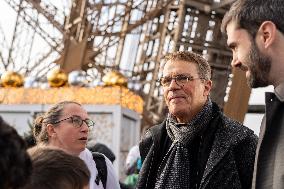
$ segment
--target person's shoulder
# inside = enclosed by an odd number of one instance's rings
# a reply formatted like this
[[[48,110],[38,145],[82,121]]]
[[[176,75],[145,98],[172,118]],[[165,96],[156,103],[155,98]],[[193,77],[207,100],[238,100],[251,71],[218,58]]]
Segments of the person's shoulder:
[[[224,114],[215,103],[214,106],[215,114],[216,119],[215,120],[218,126],[217,132],[218,136],[222,136],[220,137],[225,140],[232,145],[237,145],[244,142],[248,142],[257,143],[258,138],[254,133],[252,130],[245,126],[243,124],[236,120],[232,119]]]
[[[88,149],[86,148],[78,155],[90,155],[91,153],[92,152]]]
[[[102,154],[104,158],[108,172],[112,172],[110,173],[115,174],[115,169],[111,161],[103,154]]]
[[[223,118],[224,124],[224,128],[226,131],[227,132],[239,139],[245,139],[249,138],[256,141],[258,140],[258,138],[254,133],[254,131],[249,128],[245,126],[241,123],[224,115]]]
[[[93,159],[92,152],[86,148],[79,154],[79,157],[86,162],[88,161],[92,161]]]
[[[161,135],[163,127],[163,126],[162,122],[161,124],[155,125],[151,127],[146,130],[145,131],[140,141],[140,143],[139,147],[142,147],[140,146],[145,144],[147,145],[152,144],[154,140],[152,139],[157,138],[158,138],[159,135]]]
[[[140,154],[142,158],[146,156],[150,149],[153,145],[155,146],[159,146],[159,142],[161,141],[162,136],[164,136],[166,132],[165,123],[165,121],[160,124],[153,126],[146,130],[140,141],[139,146]]]
[[[142,139],[144,138],[146,139],[150,137],[155,137],[157,135],[161,134],[163,130],[164,128],[165,130],[165,121],[162,122],[162,123],[155,125],[147,129],[144,134]]]
[[[239,131],[252,132],[253,134],[253,131],[247,127],[243,125],[243,124],[238,121],[231,118],[225,115],[224,114],[223,119],[225,127],[232,130]]]
[[[92,152],[93,159],[96,163],[96,160],[99,160],[100,162],[104,162],[106,166],[108,169],[108,171],[115,172],[112,162],[109,160],[107,156],[99,152]]]
[[[250,135],[253,135],[254,133],[252,130],[245,126],[243,124],[236,120],[232,119],[226,115],[222,112],[217,104],[213,102],[213,110],[215,113],[216,120],[220,123],[222,123],[221,126],[221,130],[231,133],[240,132],[246,133]]]

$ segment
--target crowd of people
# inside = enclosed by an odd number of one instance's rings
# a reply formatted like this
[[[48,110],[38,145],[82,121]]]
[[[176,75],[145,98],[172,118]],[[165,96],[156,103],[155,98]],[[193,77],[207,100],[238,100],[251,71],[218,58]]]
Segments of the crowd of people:
[[[1,126],[0,133],[1,138],[0,143],[3,153],[1,157],[0,171],[1,175],[0,180],[0,188],[6,189],[11,188],[34,189],[38,188],[47,189],[93,189],[114,189],[118,188],[127,189],[131,189],[135,187],[135,183],[121,182],[119,181],[112,164],[116,158],[113,152],[106,145],[99,143],[87,147],[88,133],[94,125],[93,121],[89,119],[86,111],[79,103],[71,101],[64,101],[56,104],[43,114],[35,118],[33,125],[33,133],[23,138],[17,134],[16,130],[10,126],[0,117]],[[133,160],[130,165],[135,164],[137,160]]]
[[[36,118],[33,127],[33,135],[32,146],[27,150],[27,143],[18,135],[16,131],[1,118],[0,123],[0,189],[33,189],[37,188],[50,189],[115,189],[119,188],[158,189],[189,189],[193,188],[206,189],[251,189],[279,189],[284,187],[284,137],[284,78],[284,5],[283,0],[236,0],[223,18],[221,29],[227,36],[227,43],[233,54],[232,67],[245,71],[248,85],[253,88],[274,85],[275,92],[266,94],[266,112],[262,122],[259,138],[248,128],[240,123],[227,117],[210,97],[212,85],[210,65],[202,56],[193,52],[175,52],[167,54],[162,70],[162,76],[159,80],[164,92],[164,99],[168,108],[168,112],[163,122],[148,129],[144,134],[139,144],[131,149],[126,162],[127,177],[124,182],[120,182],[114,170],[112,163],[115,159],[115,154],[106,146],[102,144],[87,147],[88,134],[94,123],[89,117],[87,112],[79,103],[71,101],[60,102],[54,105],[46,112]]]

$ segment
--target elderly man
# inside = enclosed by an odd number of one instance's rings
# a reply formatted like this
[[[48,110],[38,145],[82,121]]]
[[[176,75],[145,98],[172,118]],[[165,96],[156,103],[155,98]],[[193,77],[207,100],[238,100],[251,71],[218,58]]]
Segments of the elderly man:
[[[237,67],[245,71],[249,86],[253,88],[268,86],[273,84],[275,92],[266,94],[266,113],[262,121],[259,142],[257,148],[253,181],[252,188],[263,188],[276,189],[284,187],[284,125],[284,34],[284,4],[283,0],[237,0],[225,16],[222,23],[222,31],[227,33],[228,37],[227,42],[233,53],[232,67]]]
[[[140,143],[140,152],[143,163],[142,168],[140,172],[138,184],[138,189],[146,189],[155,188],[162,189],[175,188],[179,189],[206,188],[218,189],[223,188],[250,188],[256,147],[257,143],[257,138],[252,131],[239,123],[230,119],[223,114],[215,103],[211,101],[209,94],[212,86],[210,66],[206,60],[200,56],[192,52],[176,52],[169,55],[165,58],[166,62],[163,69],[163,75],[160,80],[164,93],[164,98],[169,109],[169,113],[163,123],[147,130]]]

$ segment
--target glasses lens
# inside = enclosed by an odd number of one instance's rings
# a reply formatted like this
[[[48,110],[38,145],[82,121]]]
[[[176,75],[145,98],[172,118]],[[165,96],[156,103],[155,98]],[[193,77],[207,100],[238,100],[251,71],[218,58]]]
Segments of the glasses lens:
[[[94,122],[92,120],[88,119],[85,120],[88,126],[89,127],[90,127],[94,126]]]
[[[172,78],[170,77],[162,77],[160,81],[161,83],[161,85],[165,86],[169,86],[171,82]]]
[[[185,84],[189,79],[190,78],[184,75],[178,75],[177,77],[176,75],[176,80],[177,84]]]
[[[94,122],[92,120],[88,119],[85,120],[86,123],[90,130],[91,129],[94,127]]]
[[[72,119],[72,121],[75,127],[80,127],[82,125],[83,121],[79,116],[73,116]]]

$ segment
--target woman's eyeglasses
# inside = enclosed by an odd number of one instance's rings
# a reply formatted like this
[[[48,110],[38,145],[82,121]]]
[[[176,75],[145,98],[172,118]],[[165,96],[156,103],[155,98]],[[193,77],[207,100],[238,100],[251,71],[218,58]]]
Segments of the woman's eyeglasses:
[[[77,128],[81,127],[83,124],[84,121],[90,130],[91,129],[93,128],[95,124],[93,120],[92,122],[92,120],[87,118],[88,119],[83,120],[80,116],[73,115],[73,116],[68,117],[64,119],[54,122],[54,124],[56,124],[66,120],[69,120],[70,119],[74,126]]]

